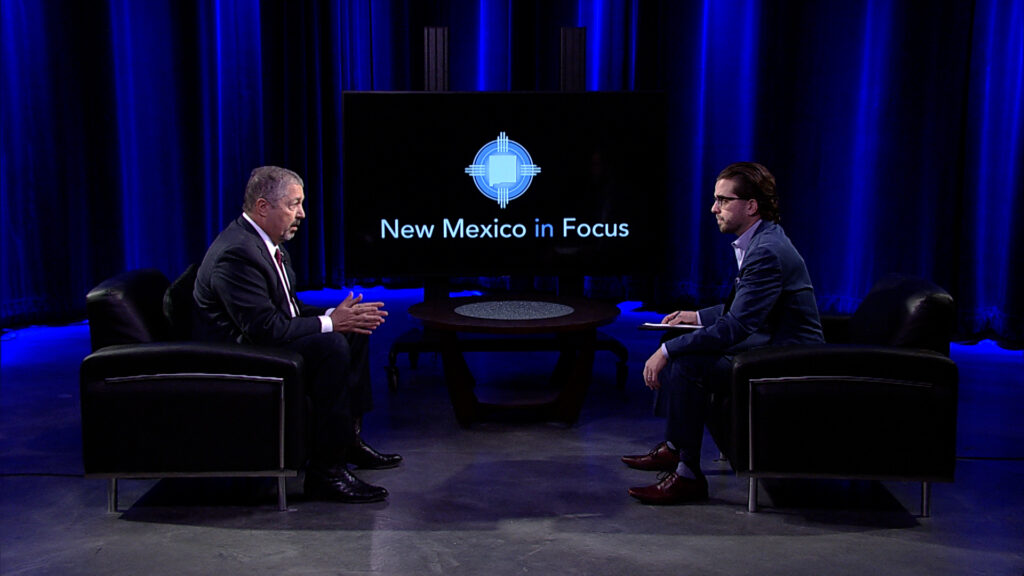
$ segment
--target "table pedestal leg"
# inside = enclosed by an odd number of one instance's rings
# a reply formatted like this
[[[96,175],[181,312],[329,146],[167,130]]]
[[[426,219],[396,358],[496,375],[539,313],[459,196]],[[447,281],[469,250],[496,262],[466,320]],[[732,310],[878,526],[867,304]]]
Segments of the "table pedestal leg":
[[[596,338],[596,329],[562,336],[559,340],[559,358],[552,376],[552,383],[560,391],[553,401],[530,404],[498,405],[480,402],[474,391],[475,380],[466,361],[456,333],[448,331],[442,335],[441,350],[445,380],[457,421],[462,427],[467,427],[487,414],[515,414],[519,416],[530,416],[572,424],[578,419],[592,377]]]
[[[466,362],[455,331],[442,333],[441,348],[444,376],[457,421],[463,427],[468,427],[477,419],[479,406],[479,402],[474,392],[475,381]]]
[[[575,423],[579,416],[592,378],[596,338],[596,329],[566,336],[565,343],[553,376],[554,383],[560,387],[560,392],[552,406],[552,418],[570,425]]]

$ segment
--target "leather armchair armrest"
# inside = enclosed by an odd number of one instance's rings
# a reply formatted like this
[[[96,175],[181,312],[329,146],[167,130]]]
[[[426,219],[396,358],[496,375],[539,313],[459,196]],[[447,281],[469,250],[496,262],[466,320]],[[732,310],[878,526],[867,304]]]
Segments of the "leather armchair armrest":
[[[731,462],[737,471],[745,472],[854,477],[859,476],[941,480],[951,480],[954,468],[958,374],[956,365],[947,357],[934,351],[885,347],[828,344],[752,350],[736,355],[730,380]]]
[[[307,405],[301,356],[290,351],[266,347],[226,343],[186,342],[163,342],[108,346],[84,358],[80,371],[84,466],[87,474],[100,474],[274,470],[299,468],[305,460]]]
[[[847,315],[821,315],[820,319],[822,326],[824,337],[826,342],[832,344],[845,344],[850,342],[850,334],[851,316]]]
[[[271,376],[284,378],[301,375],[303,361],[298,353],[282,349],[241,344],[187,341],[183,342],[163,342],[109,346],[92,353],[83,361],[81,372],[83,379],[96,377],[103,378],[187,372],[218,374],[241,374]]]
[[[958,372],[955,363],[946,356],[929,350],[880,346],[823,344],[800,346],[759,348],[741,353],[734,358],[733,369],[733,384],[749,379],[803,376],[836,376],[869,377],[944,382],[956,382]]]

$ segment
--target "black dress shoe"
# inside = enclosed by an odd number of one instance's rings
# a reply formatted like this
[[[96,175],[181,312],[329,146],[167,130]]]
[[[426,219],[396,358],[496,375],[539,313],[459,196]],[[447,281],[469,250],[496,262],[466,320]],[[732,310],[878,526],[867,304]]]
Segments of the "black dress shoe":
[[[304,492],[307,498],[352,503],[365,503],[382,501],[388,496],[388,492],[385,488],[371,485],[357,478],[344,466],[337,466],[327,470],[307,469],[304,484]]]
[[[384,469],[397,467],[402,462],[402,457],[397,454],[383,454],[378,452],[366,443],[358,436],[356,442],[347,452],[345,461],[361,469]]]

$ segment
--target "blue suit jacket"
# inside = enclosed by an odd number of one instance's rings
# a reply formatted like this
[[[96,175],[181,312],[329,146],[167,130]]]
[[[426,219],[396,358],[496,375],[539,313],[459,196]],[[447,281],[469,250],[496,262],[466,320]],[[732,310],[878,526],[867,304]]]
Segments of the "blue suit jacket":
[[[667,341],[665,345],[670,357],[696,353],[729,355],[746,349],[770,345],[774,346],[803,343],[819,343],[824,341],[813,289],[805,263],[780,226],[774,222],[762,221],[755,233],[747,250],[735,286],[735,296],[727,313],[724,304],[700,310],[702,328]]]
[[[300,316],[292,318],[284,288],[281,283],[273,258],[257,231],[245,218],[240,216],[223,230],[210,246],[198,271],[194,291],[197,316],[197,332],[201,339],[270,345],[279,345],[307,335],[320,333],[321,325],[318,317],[326,312],[325,308],[306,305],[297,300]],[[291,286],[295,286],[295,276],[290,264],[290,258],[282,247],[286,272]]]

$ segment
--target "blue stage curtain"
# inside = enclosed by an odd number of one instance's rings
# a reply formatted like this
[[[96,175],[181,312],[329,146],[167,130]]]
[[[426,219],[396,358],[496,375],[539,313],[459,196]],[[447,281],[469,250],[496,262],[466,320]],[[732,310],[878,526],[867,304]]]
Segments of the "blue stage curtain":
[[[587,90],[665,90],[669,97],[669,258],[651,278],[589,283],[590,292],[640,299],[659,305],[705,304],[719,299],[735,272],[730,250],[709,212],[714,177],[723,166],[737,160],[762,161],[778,176],[784,226],[808,262],[823,313],[851,312],[875,280],[890,271],[923,275],[950,289],[958,301],[961,338],[995,337],[1007,342],[1024,342],[1024,274],[1020,271],[1024,188],[1024,9],[1022,0],[939,0],[922,9],[912,3],[866,0],[847,2],[791,2],[780,0],[322,0],[86,0],[4,0],[0,14],[2,153],[2,259],[0,270],[3,326],[80,317],[87,289],[118,270],[153,266],[173,277],[202,255],[215,234],[238,214],[247,173],[258,164],[280,164],[296,170],[306,179],[307,223],[291,245],[304,288],[345,283],[342,195],[341,91],[346,90],[422,90],[423,26],[447,26],[449,33],[451,90],[557,90],[560,27],[587,28]]]
[[[989,335],[1019,342],[1024,341],[1024,164],[1024,2],[1009,0],[988,0],[977,3],[974,18],[964,134],[964,175],[960,201],[956,207],[959,223],[957,241],[964,243],[958,258],[959,274],[956,286],[960,301],[961,327],[966,333]]]

